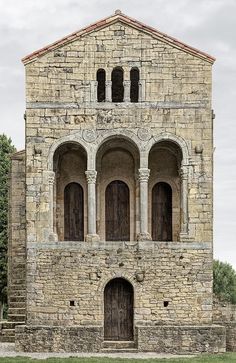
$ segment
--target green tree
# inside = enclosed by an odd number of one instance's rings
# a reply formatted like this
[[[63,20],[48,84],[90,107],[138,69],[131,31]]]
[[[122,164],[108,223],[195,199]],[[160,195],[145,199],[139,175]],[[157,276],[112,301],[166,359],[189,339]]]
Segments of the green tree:
[[[236,272],[230,264],[215,260],[213,266],[213,291],[215,294],[219,299],[227,301],[233,304],[236,304]]]
[[[10,169],[10,155],[15,151],[15,147],[13,146],[10,138],[3,134],[4,135],[0,135],[0,317],[1,319],[2,310],[1,308],[3,303],[6,302],[7,294],[6,289],[7,291],[7,253],[8,231],[8,176]]]

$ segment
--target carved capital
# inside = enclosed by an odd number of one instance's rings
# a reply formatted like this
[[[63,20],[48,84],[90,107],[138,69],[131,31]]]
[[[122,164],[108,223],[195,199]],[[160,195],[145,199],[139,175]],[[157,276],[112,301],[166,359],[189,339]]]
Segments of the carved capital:
[[[97,171],[93,170],[88,170],[86,171],[85,172],[85,173],[88,185],[89,184],[94,184],[96,183]]]
[[[142,168],[138,170],[139,174],[139,181],[141,182],[145,182],[147,183],[149,179],[150,171],[150,169],[146,168]]]
[[[105,83],[106,86],[108,87],[112,85],[112,81],[110,80],[106,80]]]
[[[123,84],[124,88],[129,88],[131,83],[131,81],[127,80],[126,80],[122,82],[124,83]]]
[[[51,185],[53,185],[55,180],[55,172],[51,171],[48,173],[48,183]]]

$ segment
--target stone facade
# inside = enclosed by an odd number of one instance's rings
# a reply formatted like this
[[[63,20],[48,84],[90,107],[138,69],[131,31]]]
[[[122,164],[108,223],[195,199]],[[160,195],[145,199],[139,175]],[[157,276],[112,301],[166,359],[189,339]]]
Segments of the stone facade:
[[[116,11],[116,14],[31,55],[23,60],[26,70],[26,151],[25,180],[26,238],[19,237],[19,241],[27,250],[26,296],[27,300],[26,325],[16,329],[16,345],[18,350],[79,351],[100,351],[104,346],[104,318],[106,311],[104,292],[109,281],[113,279],[123,279],[129,282],[133,292],[133,338],[136,349],[144,351],[192,352],[197,351],[221,352],[225,350],[225,328],[212,325],[212,180],[213,146],[211,96],[211,70],[214,59]],[[120,241],[107,241],[106,191],[111,182],[118,180],[129,189],[128,228],[129,239]],[[156,241],[153,237],[155,231],[153,189],[159,183],[169,184],[171,191],[171,238]],[[79,183],[82,203],[82,239],[76,241],[67,239],[65,189],[72,183]],[[112,102],[114,89],[113,70],[117,67],[122,70],[124,102]],[[139,69],[138,102],[130,102],[130,69]],[[104,102],[97,102],[97,72],[100,68],[106,71]],[[162,335],[166,337],[167,343],[161,343]],[[177,333],[181,338],[175,339]]]

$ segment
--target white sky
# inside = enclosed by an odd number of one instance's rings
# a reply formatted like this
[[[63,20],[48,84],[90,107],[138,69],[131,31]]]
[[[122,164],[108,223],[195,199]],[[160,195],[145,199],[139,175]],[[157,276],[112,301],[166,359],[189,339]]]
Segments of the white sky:
[[[214,251],[215,257],[223,261],[229,261],[236,269],[236,240],[235,236],[236,218],[236,133],[234,104],[236,100],[236,0],[99,0],[0,0],[0,133],[5,133],[12,138],[13,142],[18,149],[24,149],[24,125],[23,114],[25,109],[24,92],[24,68],[20,60],[24,56],[82,27],[114,13],[115,9],[120,9],[124,13],[214,56],[218,59],[213,68],[213,105],[216,115],[214,126],[215,144],[214,215]]]

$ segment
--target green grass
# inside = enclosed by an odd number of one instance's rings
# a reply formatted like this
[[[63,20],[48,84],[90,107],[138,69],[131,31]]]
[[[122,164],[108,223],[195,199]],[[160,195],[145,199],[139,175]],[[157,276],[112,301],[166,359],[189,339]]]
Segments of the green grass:
[[[134,359],[112,358],[99,357],[89,358],[50,358],[43,360],[22,357],[6,358],[0,358],[0,363],[28,363],[26,362],[33,363],[45,363],[43,362],[52,363],[65,363],[63,362],[70,363],[223,363],[236,363],[236,353],[225,353],[227,354],[211,355],[200,355],[192,358],[188,358],[180,357],[182,358],[162,359]]]

